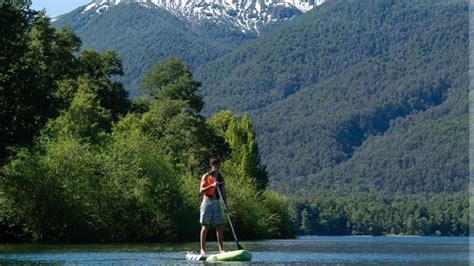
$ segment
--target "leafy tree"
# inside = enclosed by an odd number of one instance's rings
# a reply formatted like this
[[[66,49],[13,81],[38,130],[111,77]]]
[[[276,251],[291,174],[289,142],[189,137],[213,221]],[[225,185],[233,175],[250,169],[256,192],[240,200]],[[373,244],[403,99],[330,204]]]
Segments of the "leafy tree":
[[[268,183],[268,175],[264,166],[260,162],[260,157],[254,131],[249,117],[246,115],[240,120],[229,111],[223,111],[223,112],[216,114],[209,122],[212,127],[223,137],[230,146],[231,152],[231,159],[225,162],[225,166],[235,170],[240,176],[252,179],[256,183],[255,186],[260,190],[264,190]]]
[[[223,138],[214,134],[203,118],[199,113],[203,105],[202,97],[198,93],[199,82],[192,80],[192,74],[189,67],[182,60],[171,58],[162,63],[157,63],[144,77],[143,90],[155,100],[149,101],[145,106],[148,111],[143,114],[143,124],[144,130],[163,143],[164,148],[177,166],[183,167],[195,174],[203,171],[208,168],[208,162],[211,157],[219,157],[226,158],[230,152]]]
[[[190,68],[181,60],[174,58],[169,58],[162,63],[157,64],[146,73],[143,79],[143,90],[155,98],[168,98],[174,100],[182,100],[188,102],[189,107],[198,113],[202,110],[204,103],[202,97],[198,94],[198,90],[201,85],[200,83],[192,79],[192,74]]]
[[[34,116],[39,113],[48,113],[48,110],[42,109],[49,104],[47,101],[50,91],[36,90],[36,84],[32,79],[35,75],[34,64],[26,64],[28,51],[28,34],[35,20],[36,12],[29,10],[29,1],[3,1],[0,5],[0,21],[2,25],[9,25],[1,27],[1,36],[0,45],[2,48],[0,59],[0,104],[2,107],[0,110],[0,139],[0,161],[5,160],[11,153],[11,148],[18,146],[31,144],[32,137],[36,134],[46,119]]]
[[[50,123],[47,127],[54,139],[68,136],[74,139],[82,140],[88,143],[98,143],[105,137],[106,132],[110,131],[112,120],[111,112],[108,110],[101,107],[97,97],[93,94],[84,90],[79,90],[72,101],[68,110],[55,120]],[[88,84],[81,84],[82,88],[87,87]]]
[[[80,56],[76,56],[82,41],[68,28],[57,30],[51,26],[50,20],[43,12],[30,11],[28,1],[21,2],[4,1],[1,6],[5,25],[12,25],[4,30],[5,51],[2,63],[0,83],[1,90],[0,99],[2,103],[1,118],[1,135],[2,143],[0,144],[1,156],[4,159],[12,153],[7,150],[31,145],[33,140],[48,119],[56,117],[61,109],[67,108],[79,87],[85,82],[89,83],[88,87],[100,96],[100,102],[103,107],[111,110],[114,118],[124,114],[128,111],[130,105],[127,93],[119,82],[110,81],[112,76],[123,74],[122,66],[119,58],[112,50],[101,54],[92,50],[83,51]],[[89,80],[83,80],[85,75]],[[96,86],[89,86],[94,82]]]
[[[130,110],[131,104],[128,98],[129,95],[121,83],[113,80],[115,77],[123,75],[123,68],[121,60],[114,51],[108,50],[103,53],[100,53],[94,50],[88,49],[82,51],[78,59],[83,73],[81,76],[93,83],[88,87],[100,98],[100,102],[103,107],[112,111],[112,115],[116,121],[119,116],[126,114]]]
[[[316,231],[316,225],[315,225],[318,221],[318,219],[309,206],[308,208],[304,208],[301,213],[301,226],[300,231],[304,234],[309,234],[312,232]]]

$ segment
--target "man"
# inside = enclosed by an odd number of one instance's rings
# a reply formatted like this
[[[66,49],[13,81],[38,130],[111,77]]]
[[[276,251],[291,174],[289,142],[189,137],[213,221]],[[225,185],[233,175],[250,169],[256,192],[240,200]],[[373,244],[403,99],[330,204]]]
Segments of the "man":
[[[223,246],[223,230],[222,226],[223,222],[223,218],[219,202],[220,195],[219,195],[217,187],[218,187],[221,193],[225,206],[227,206],[227,201],[225,188],[224,177],[219,172],[221,164],[220,159],[211,159],[210,162],[212,168],[210,172],[204,174],[201,179],[200,189],[199,191],[201,196],[203,196],[203,200],[200,209],[200,222],[201,226],[200,239],[200,250],[201,255],[205,255],[205,249],[207,233],[211,223],[215,224],[219,252],[221,253],[225,252]]]

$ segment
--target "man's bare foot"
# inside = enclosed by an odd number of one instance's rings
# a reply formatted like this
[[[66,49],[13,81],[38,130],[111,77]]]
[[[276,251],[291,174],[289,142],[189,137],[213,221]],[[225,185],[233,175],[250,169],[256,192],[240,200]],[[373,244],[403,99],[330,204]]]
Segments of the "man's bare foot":
[[[224,250],[220,250],[219,253],[222,254],[222,253],[226,253],[226,251]]]
[[[206,254],[204,250],[201,250],[200,253],[200,255],[205,256],[203,255],[207,255]]]

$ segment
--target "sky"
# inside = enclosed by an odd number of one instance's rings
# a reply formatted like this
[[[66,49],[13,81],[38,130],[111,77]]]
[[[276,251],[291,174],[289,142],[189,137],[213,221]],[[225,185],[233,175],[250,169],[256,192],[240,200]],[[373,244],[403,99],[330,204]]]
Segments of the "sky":
[[[36,10],[40,10],[45,9],[48,16],[53,18],[54,17],[64,14],[89,3],[93,0],[32,0],[32,9]]]

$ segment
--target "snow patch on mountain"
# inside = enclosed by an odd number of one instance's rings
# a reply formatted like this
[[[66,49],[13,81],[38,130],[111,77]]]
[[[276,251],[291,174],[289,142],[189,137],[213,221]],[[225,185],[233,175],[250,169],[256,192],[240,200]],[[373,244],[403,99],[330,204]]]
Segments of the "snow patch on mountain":
[[[314,7],[323,3],[326,0],[95,0],[84,7],[83,13],[94,12],[101,14],[114,6],[121,4],[138,3],[143,6],[164,9],[182,19],[192,23],[198,23],[204,20],[212,20],[218,22],[227,22],[245,31],[258,31],[259,27],[267,23],[274,21],[293,18],[295,16],[308,11]]]

